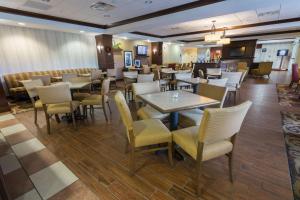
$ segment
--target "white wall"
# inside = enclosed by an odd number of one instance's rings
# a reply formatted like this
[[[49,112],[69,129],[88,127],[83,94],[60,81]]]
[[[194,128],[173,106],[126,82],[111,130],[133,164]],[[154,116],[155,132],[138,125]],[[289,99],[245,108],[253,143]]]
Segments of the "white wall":
[[[279,43],[263,44],[261,49],[256,49],[255,54],[254,62],[264,62],[269,61],[273,62],[273,68],[279,68],[281,60],[281,56],[277,56],[277,51],[281,49],[288,49],[289,51],[289,55],[283,59],[283,67],[288,67],[288,65],[290,57],[292,51],[293,45],[290,41],[289,43]],[[262,48],[263,49],[266,48],[266,52],[262,52]]]
[[[208,62],[210,61],[210,48],[198,48],[197,51],[197,62],[205,61]]]
[[[163,63],[181,63],[181,49],[180,45],[176,44],[168,44],[164,43],[163,46]]]
[[[94,36],[90,36],[83,34],[77,34],[47,30],[33,29],[24,27],[20,27],[0,25],[0,75],[28,71],[41,71],[55,69],[77,68],[86,67],[98,67],[97,61],[96,45]]]

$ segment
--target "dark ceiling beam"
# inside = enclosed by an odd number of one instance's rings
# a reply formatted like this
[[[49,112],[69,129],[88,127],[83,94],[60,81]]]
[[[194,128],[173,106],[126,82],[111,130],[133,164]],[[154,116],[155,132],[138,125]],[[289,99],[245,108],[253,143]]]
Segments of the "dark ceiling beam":
[[[227,37],[232,39],[234,38],[238,38],[255,37],[261,36],[276,35],[285,34],[296,33],[300,33],[300,29],[296,29],[298,30],[293,30],[279,31],[271,32],[261,33],[249,34],[239,35],[229,36]],[[204,40],[204,38],[198,38],[200,39],[190,40],[180,40],[178,41],[188,43],[195,42],[203,42]]]
[[[108,28],[110,28],[128,24],[149,19],[162,16],[171,14],[184,11],[209,5],[225,1],[226,0],[199,0],[197,1],[196,1],[173,7],[167,9],[161,10],[143,15],[127,19],[117,22],[108,25]]]
[[[0,6],[0,12],[12,14],[24,16],[37,18],[54,21],[67,23],[79,25],[91,27],[96,28],[106,29],[108,27],[105,25],[103,25],[86,22],[75,20],[64,18],[58,17],[42,14],[25,11],[11,8],[4,7]]]

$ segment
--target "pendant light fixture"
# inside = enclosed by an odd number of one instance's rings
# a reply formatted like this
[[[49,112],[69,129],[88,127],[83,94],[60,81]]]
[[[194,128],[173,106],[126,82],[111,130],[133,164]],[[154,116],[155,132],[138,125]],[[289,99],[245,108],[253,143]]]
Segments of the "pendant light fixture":
[[[205,35],[205,42],[216,42],[221,39],[221,35],[217,33],[216,34],[216,30],[215,23],[216,21],[215,20],[211,22],[213,23],[211,30],[211,33],[207,35]]]
[[[230,44],[231,40],[230,38],[226,38],[226,27],[224,27],[223,34],[223,35],[217,42],[217,44],[225,45],[226,44]]]

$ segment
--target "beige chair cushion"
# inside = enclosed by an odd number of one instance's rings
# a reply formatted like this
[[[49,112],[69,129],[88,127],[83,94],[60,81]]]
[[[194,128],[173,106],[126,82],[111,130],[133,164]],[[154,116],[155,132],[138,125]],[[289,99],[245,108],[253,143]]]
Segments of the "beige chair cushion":
[[[133,124],[133,133],[135,137],[135,147],[139,147],[163,143],[172,142],[172,137],[171,133],[168,129],[160,120],[156,119],[146,119],[148,120],[134,121]]]
[[[84,105],[102,105],[102,95],[92,95],[88,97],[81,101],[81,104]],[[106,95],[105,97],[105,102],[109,101],[108,100],[108,98]]]
[[[76,92],[77,93],[73,93],[73,99],[76,101],[81,101],[86,98],[92,95],[90,93]]]
[[[198,138],[199,126],[194,126],[188,128],[182,129],[175,131],[172,132],[173,137],[173,141],[178,145],[186,152],[196,160],[197,158],[197,152]],[[203,161],[209,160],[226,154],[232,151],[233,147],[233,144],[228,140],[224,140],[211,144],[205,144],[204,146],[202,160]]]
[[[37,108],[42,108],[43,106],[42,102],[40,101],[42,100],[38,100],[36,101],[35,102],[34,107]]]
[[[26,91],[25,87],[14,87],[16,88],[12,88],[8,89],[11,90],[9,91],[13,93],[24,92]]]
[[[199,109],[190,109],[192,110],[187,110],[179,112],[179,116],[180,120],[179,119],[180,126],[185,127],[195,126],[199,126],[201,122],[201,120],[203,116],[203,111]]]
[[[137,113],[138,117],[142,119],[160,119],[160,120],[165,118],[169,116],[169,114],[164,114],[160,112],[152,107],[148,105],[147,105],[143,107],[138,110]]]
[[[53,104],[49,104],[47,108],[47,113],[50,114],[59,114],[70,113],[77,109],[77,108],[80,104],[80,102],[78,101],[72,101],[73,106],[73,110],[71,112],[70,107],[70,106],[69,102],[65,103]]]

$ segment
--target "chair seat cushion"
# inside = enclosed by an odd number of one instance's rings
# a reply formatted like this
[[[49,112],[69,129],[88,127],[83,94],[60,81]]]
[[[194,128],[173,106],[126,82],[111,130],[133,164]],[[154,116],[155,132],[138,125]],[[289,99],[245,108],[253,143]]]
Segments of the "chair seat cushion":
[[[134,121],[133,124],[133,133],[135,136],[135,147],[139,147],[163,143],[172,142],[172,137],[171,133],[168,129],[160,120],[156,119],[145,119],[147,120]]]
[[[202,110],[198,109],[190,109],[192,110],[187,110],[179,112],[179,122],[180,126],[185,127],[195,126],[199,126],[201,122],[203,115],[204,112]]]
[[[102,95],[90,95],[90,96],[82,100],[81,103],[83,105],[102,105]],[[106,103],[108,101],[108,97],[106,95],[104,100],[105,100]]]
[[[12,88],[8,89],[11,90],[9,91],[14,93],[21,92],[25,92],[26,91],[25,87],[14,87],[16,88]]]
[[[76,92],[77,93],[73,93],[73,99],[77,101],[81,101],[86,98],[90,96],[90,93]]]
[[[169,116],[169,114],[165,114],[160,112],[154,108],[149,105],[147,105],[143,107],[138,110],[137,113],[138,117],[142,119],[158,119],[160,120],[165,118]]]
[[[42,108],[43,106],[42,102],[40,101],[42,100],[37,100],[36,102],[35,100],[34,107],[37,108]]]
[[[80,102],[78,101],[72,101],[73,107],[72,105],[73,109],[73,110],[70,109],[70,105],[69,102],[65,103],[53,104],[48,105],[47,109],[47,113],[50,114],[59,114],[70,113],[77,109],[77,108],[80,104]]]
[[[183,129],[182,129],[175,131],[172,132],[173,137],[173,141],[178,145],[187,153],[196,160],[197,158],[197,154],[199,126],[195,126]],[[233,144],[228,140],[225,140],[210,144],[205,144],[203,150],[202,161],[204,161],[212,159],[226,154],[232,151],[233,147]]]

